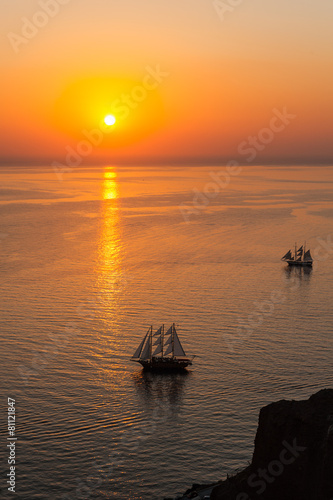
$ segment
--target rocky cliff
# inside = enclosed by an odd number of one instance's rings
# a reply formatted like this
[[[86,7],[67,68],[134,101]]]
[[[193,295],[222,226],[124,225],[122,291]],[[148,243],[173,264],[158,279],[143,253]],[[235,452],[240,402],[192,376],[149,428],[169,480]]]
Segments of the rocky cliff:
[[[289,401],[283,400],[269,405],[261,409],[251,465],[240,473],[216,486],[211,495],[212,500],[333,500],[333,389],[325,389],[315,394],[305,401]]]

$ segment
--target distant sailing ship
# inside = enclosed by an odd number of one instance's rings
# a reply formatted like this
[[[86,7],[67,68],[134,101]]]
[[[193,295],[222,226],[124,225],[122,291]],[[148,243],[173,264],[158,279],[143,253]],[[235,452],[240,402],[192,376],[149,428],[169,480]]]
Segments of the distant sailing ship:
[[[195,356],[187,356],[181,344],[175,328],[175,323],[164,333],[164,326],[163,324],[154,334],[152,325],[130,360],[139,363],[147,370],[168,371],[183,371],[187,366],[192,365],[192,361]]]
[[[302,245],[297,251],[297,244],[295,244],[295,248],[294,255],[291,250],[288,251],[281,260],[287,262],[289,266],[312,266],[313,262],[312,256],[311,255],[310,250],[306,250],[306,245]]]

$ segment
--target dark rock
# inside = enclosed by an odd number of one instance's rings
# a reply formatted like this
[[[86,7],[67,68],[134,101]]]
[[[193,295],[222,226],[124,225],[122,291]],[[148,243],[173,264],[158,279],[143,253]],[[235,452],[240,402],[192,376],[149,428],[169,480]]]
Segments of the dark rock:
[[[269,405],[261,409],[253,456],[251,465],[238,474],[224,481],[213,490],[210,500],[333,500],[333,389],[325,389],[315,394],[305,401],[289,401],[283,400]]]

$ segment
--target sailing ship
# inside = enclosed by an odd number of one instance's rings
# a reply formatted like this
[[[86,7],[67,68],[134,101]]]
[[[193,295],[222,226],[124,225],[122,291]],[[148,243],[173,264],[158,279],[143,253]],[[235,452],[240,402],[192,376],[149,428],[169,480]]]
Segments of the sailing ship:
[[[181,371],[185,370],[187,366],[192,365],[192,361],[195,356],[187,356],[180,342],[174,322],[165,333],[163,324],[154,334],[153,331],[153,326],[151,326],[130,360],[141,364],[145,370],[166,371]]]
[[[287,262],[289,266],[312,266],[313,262],[312,256],[311,255],[310,250],[306,250],[306,244],[302,245],[297,251],[297,245],[295,242],[295,248],[294,253],[290,250],[283,256],[281,260]]]

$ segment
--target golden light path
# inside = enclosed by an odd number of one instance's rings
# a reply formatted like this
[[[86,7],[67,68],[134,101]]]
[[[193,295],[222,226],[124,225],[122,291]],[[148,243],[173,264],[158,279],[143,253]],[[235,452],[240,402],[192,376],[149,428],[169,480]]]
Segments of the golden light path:
[[[107,167],[103,173],[102,196],[103,200],[102,211],[103,220],[99,248],[99,262],[101,274],[106,281],[104,284],[103,289],[106,294],[110,292],[112,294],[116,282],[121,274],[121,255],[120,222],[118,210],[119,210],[117,201],[119,195],[116,177],[116,172],[111,167]]]
[[[110,328],[113,326],[116,331],[117,327],[119,313],[118,306],[118,296],[123,287],[122,256],[122,248],[121,233],[118,200],[119,194],[117,180],[117,175],[112,167],[106,167],[103,173],[102,188],[102,211],[101,215],[102,219],[98,253],[97,280],[97,284],[99,292],[99,300],[102,306],[101,311],[104,320],[108,323]]]
[[[121,401],[122,383],[125,378],[125,370],[117,363],[117,359],[123,354],[127,355],[130,350],[126,343],[122,326],[123,318],[122,305],[122,299],[127,283],[123,268],[123,254],[122,225],[119,210],[119,182],[117,178],[117,173],[114,167],[108,166],[103,169],[100,187],[101,204],[100,209],[100,225],[98,249],[98,257],[96,267],[96,300],[98,307],[96,314],[98,315],[98,325],[93,342],[99,347],[96,359],[97,374],[96,382],[100,384],[108,391],[112,391],[115,406],[118,404],[118,394]]]

